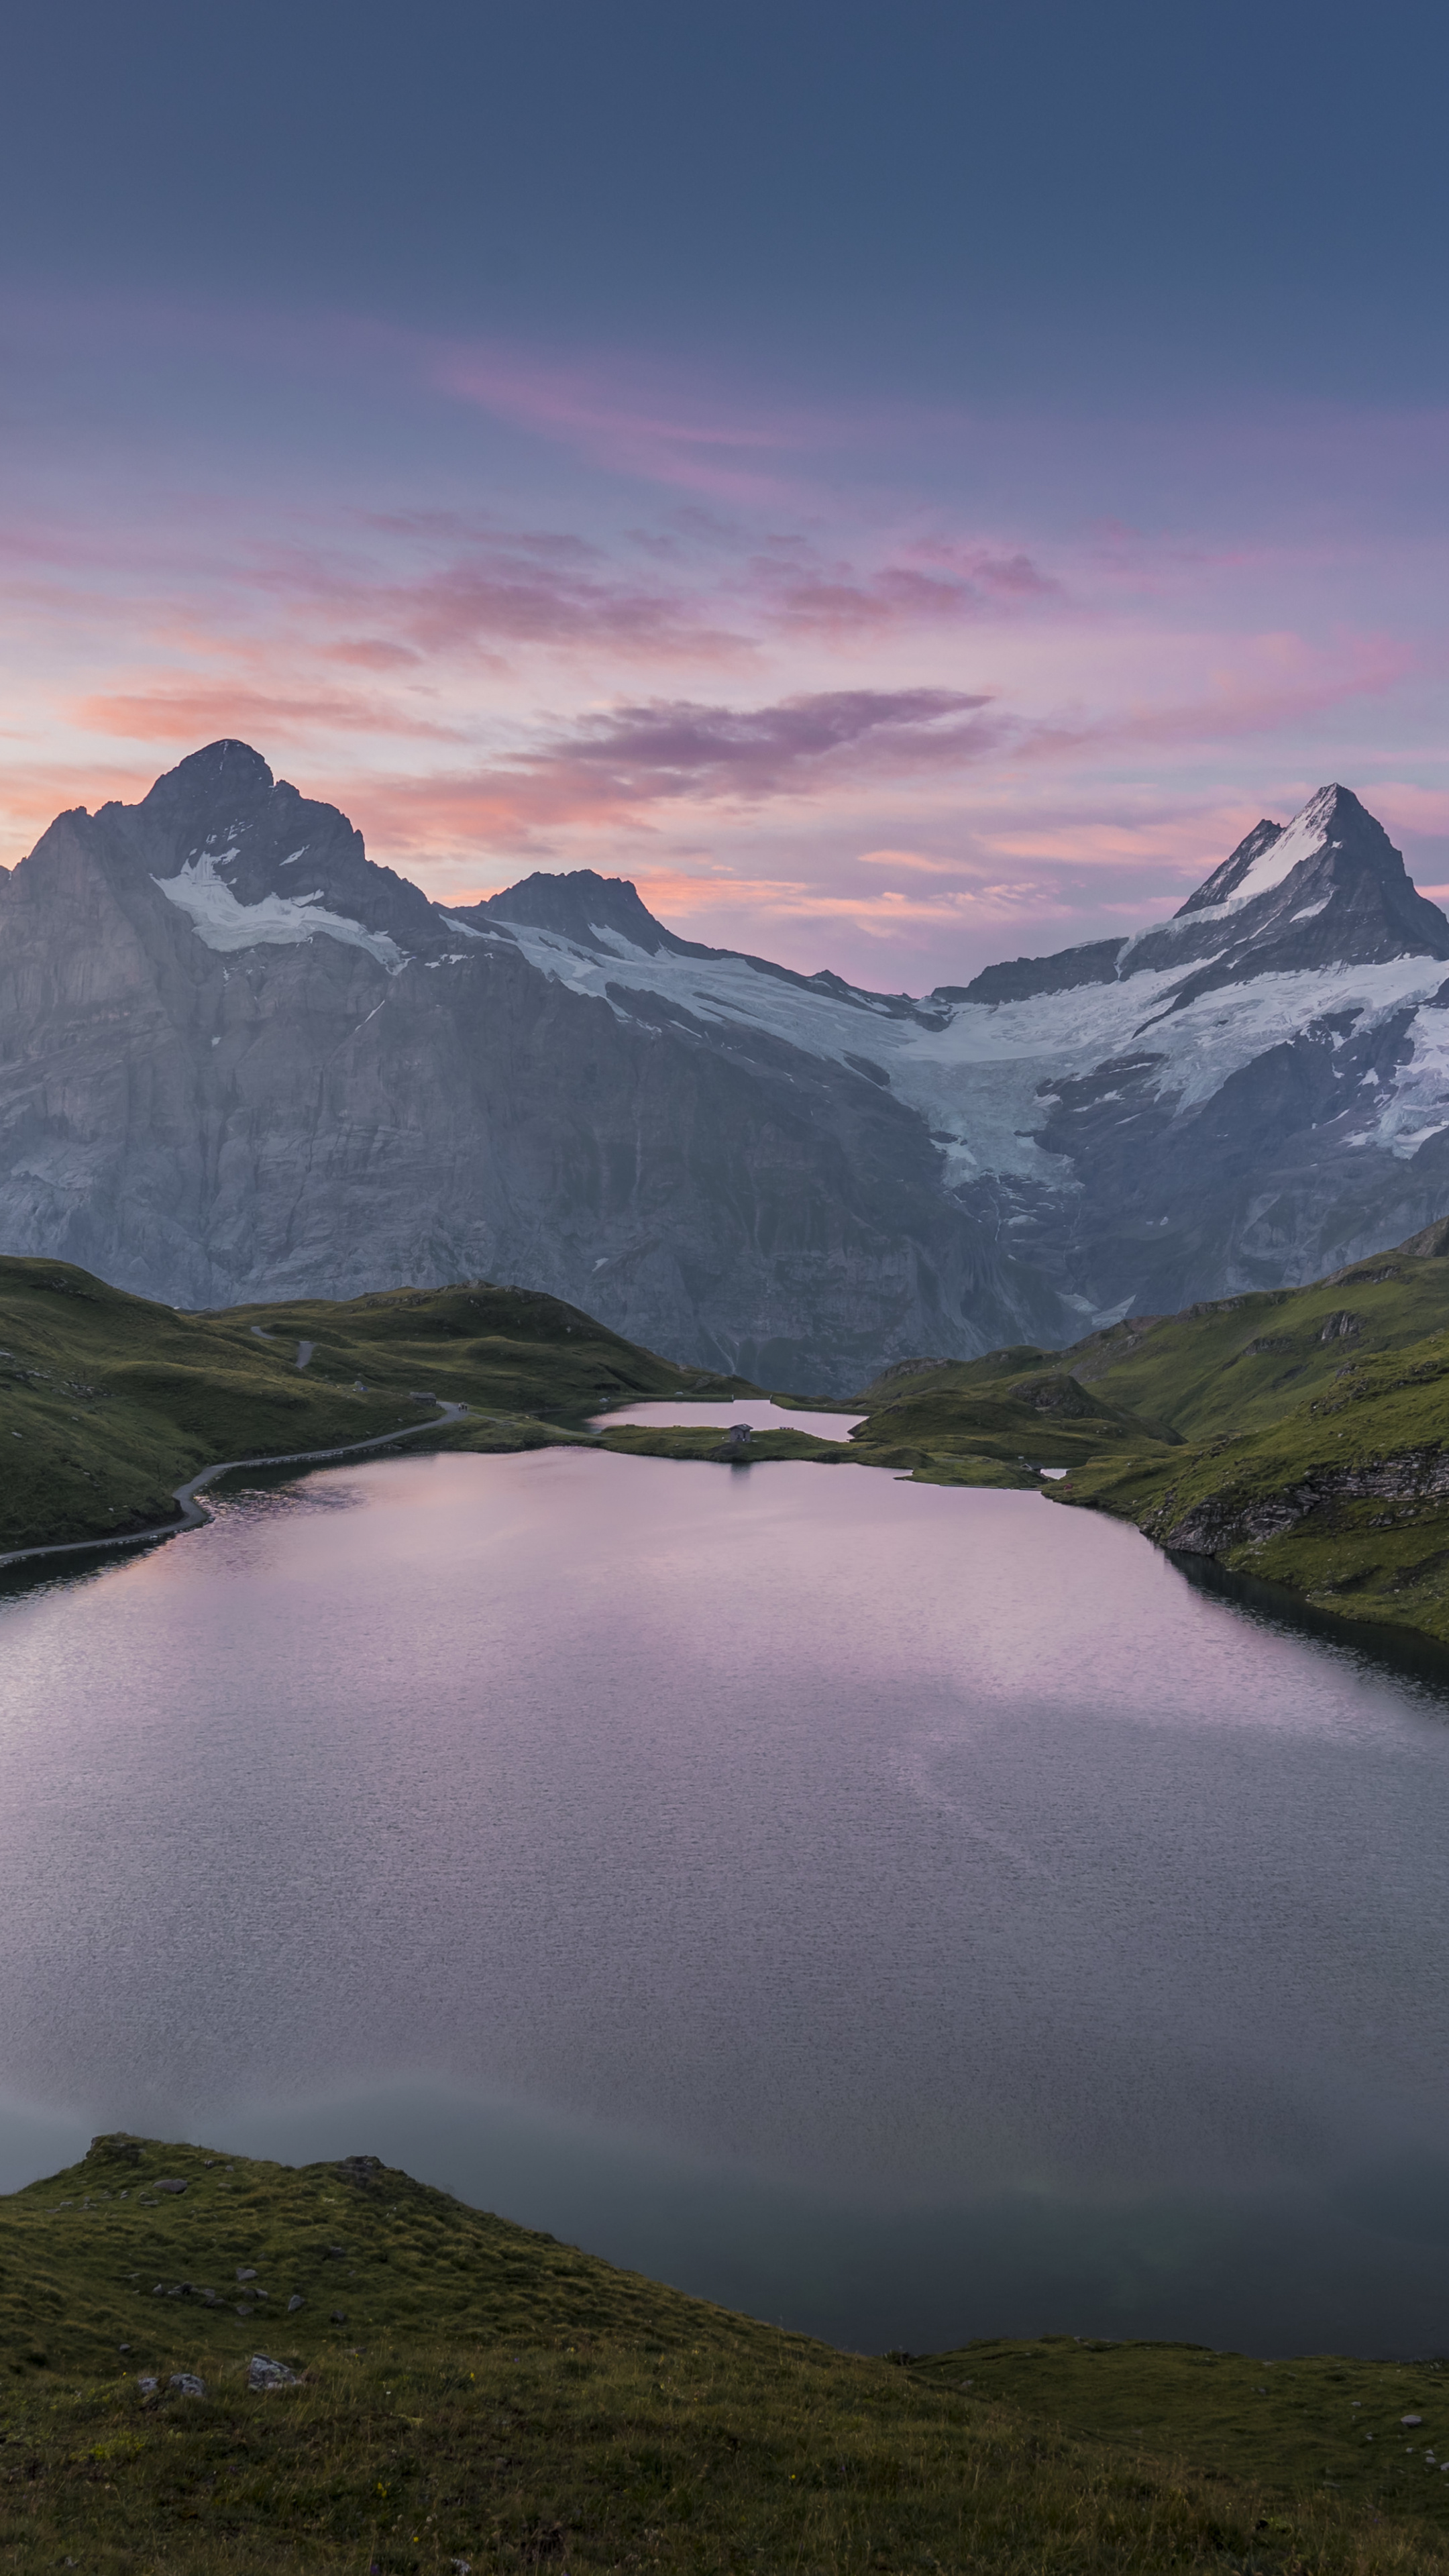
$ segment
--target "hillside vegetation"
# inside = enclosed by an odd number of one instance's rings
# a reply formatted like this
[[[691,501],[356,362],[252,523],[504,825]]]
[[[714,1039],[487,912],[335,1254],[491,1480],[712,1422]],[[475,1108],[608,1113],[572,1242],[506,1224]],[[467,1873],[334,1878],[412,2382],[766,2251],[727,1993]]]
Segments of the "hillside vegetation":
[[[665,1394],[731,1394],[741,1383],[678,1367],[634,1346],[566,1304],[541,1294],[477,1283],[424,1293],[405,1289],[340,1303],[316,1300],[191,1315],[112,1288],[80,1269],[48,1260],[0,1258],[0,1551],[107,1536],[176,1519],[173,1488],[208,1465],[231,1458],[281,1457],[408,1431],[436,1416],[435,1398],[468,1406],[468,1420],[449,1435],[454,1445],[522,1447],[543,1443],[607,1404]]]
[[[1033,1483],[1042,1464],[1069,1467],[1051,1497],[1128,1517],[1164,1547],[1212,1556],[1233,1570],[1288,1586],[1322,1609],[1449,1637],[1449,1220],[1397,1248],[1300,1290],[1251,1293],[1195,1306],[1172,1318],[1131,1318],[1063,1352],[1006,1349],[969,1365],[905,1364],[864,1392],[868,1417],[851,1439],[857,1455],[899,1465],[930,1481]]]
[[[1449,2496],[1424,2452],[1449,2439],[1449,2391],[1439,2367],[1324,2361],[1273,2365],[1173,2346],[978,2345],[927,2362],[848,2355],[681,2295],[450,2199],[364,2157],[297,2169],[121,2136],[97,2140],[83,2162],[0,2203],[0,2569],[82,2568],[96,2576],[267,2576],[284,2569],[382,2576],[534,2569],[700,2571],[996,2571],[998,2576],[1092,2576],[1154,2570],[1257,2571],[1257,2576],[1394,2576],[1449,2569]]]

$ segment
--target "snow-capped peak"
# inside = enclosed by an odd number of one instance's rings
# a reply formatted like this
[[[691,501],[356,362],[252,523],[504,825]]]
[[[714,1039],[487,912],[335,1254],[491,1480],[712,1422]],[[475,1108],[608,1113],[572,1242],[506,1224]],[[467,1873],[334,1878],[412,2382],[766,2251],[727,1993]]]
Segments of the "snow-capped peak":
[[[1362,856],[1371,840],[1390,848],[1384,833],[1350,790],[1332,782],[1320,789],[1285,827],[1262,820],[1229,857],[1179,908],[1175,921],[1199,923],[1224,920],[1281,886],[1295,867],[1322,855],[1327,848],[1357,844]]]
[[[1201,922],[1226,918],[1280,886],[1296,865],[1319,855],[1333,837],[1341,806],[1363,811],[1348,791],[1332,782],[1320,789],[1285,827],[1261,821],[1229,857],[1181,906],[1175,920]]]
[[[1295,866],[1321,852],[1330,836],[1339,798],[1345,792],[1332,783],[1322,788],[1273,840],[1257,852],[1224,904],[1236,910],[1280,885]]]

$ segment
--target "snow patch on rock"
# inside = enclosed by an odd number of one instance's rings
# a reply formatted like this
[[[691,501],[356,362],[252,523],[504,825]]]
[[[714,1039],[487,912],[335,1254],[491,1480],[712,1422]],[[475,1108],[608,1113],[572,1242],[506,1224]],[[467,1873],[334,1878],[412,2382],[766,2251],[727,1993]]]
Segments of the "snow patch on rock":
[[[1212,1097],[1227,1079],[1270,1048],[1291,1042],[1323,1016],[1350,1013],[1361,1030],[1407,1005],[1419,1009],[1444,984],[1443,962],[1419,955],[1382,962],[1265,973],[1244,984],[1216,988],[1180,1010],[1171,1007],[1184,978],[1181,964],[1143,972],[1127,980],[1045,993],[1018,1002],[957,1004],[942,1027],[872,1014],[869,1045],[890,1075],[895,1096],[924,1115],[941,1152],[948,1187],[988,1173],[1070,1188],[1060,1155],[1044,1152],[1037,1139],[1055,1103],[1054,1087],[1125,1056],[1155,1058],[1150,1088],[1185,1110]],[[621,1022],[630,1022],[629,987],[669,1000],[707,1027],[745,1024],[845,1067],[861,1043],[863,1011],[849,1000],[762,971],[744,957],[680,958],[669,953],[593,954],[554,933],[520,923],[508,925],[529,963],[575,992],[604,998]],[[1421,1130],[1441,1098],[1449,1100],[1449,1061],[1440,1062],[1440,1042],[1449,1051],[1449,1011],[1414,1023],[1414,1063],[1399,1075],[1399,1098],[1413,1103],[1404,1128]],[[1387,1118],[1376,1142],[1401,1155],[1411,1150]]]
[[[255,904],[243,905],[216,873],[236,852],[229,850],[218,857],[207,851],[186,862],[175,877],[152,879],[169,901],[188,914],[199,938],[211,949],[225,954],[259,945],[299,944],[321,933],[366,951],[390,973],[396,974],[409,960],[390,937],[326,909],[320,889],[297,899],[270,894]]]

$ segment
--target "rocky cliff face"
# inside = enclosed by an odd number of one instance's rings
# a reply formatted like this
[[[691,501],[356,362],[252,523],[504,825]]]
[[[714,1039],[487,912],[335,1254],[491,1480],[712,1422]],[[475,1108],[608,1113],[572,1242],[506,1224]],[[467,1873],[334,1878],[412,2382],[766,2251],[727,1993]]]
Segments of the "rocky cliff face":
[[[1327,789],[1288,827],[1262,824],[1169,923],[1142,936],[1005,967],[920,1000],[872,993],[675,938],[619,880],[538,876],[470,910],[447,913],[367,856],[345,817],[281,784],[246,745],[223,742],[180,764],[138,805],[62,815],[0,887],[0,1248],[75,1259],[120,1284],[185,1305],[487,1275],[550,1290],[668,1353],[797,1387],[841,1390],[914,1351],[966,1356],[1005,1341],[1062,1342],[1119,1313],[1309,1277],[1428,1223],[1449,1205],[1449,921],[1415,892],[1382,830],[1345,789]]]

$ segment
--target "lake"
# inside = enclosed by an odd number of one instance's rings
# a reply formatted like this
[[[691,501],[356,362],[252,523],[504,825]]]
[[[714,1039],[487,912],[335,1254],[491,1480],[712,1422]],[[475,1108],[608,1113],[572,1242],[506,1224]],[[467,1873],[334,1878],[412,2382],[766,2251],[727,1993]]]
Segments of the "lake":
[[[1449,2345],[1448,1696],[1196,1587],[1129,1529],[1029,1494],[932,1489],[854,1466],[719,1467],[559,1451],[375,1459],[221,1497],[211,1526],[138,1556],[0,1591],[0,2173],[9,2188],[117,2125],[294,2158],[363,2151],[686,2288],[867,2350],[1045,2330],[1184,2337],[1254,2349],[1428,2350]]]
[[[752,1429],[795,1428],[822,1439],[846,1440],[855,1424],[866,1417],[857,1412],[840,1412],[781,1406],[768,1399],[748,1399],[724,1405],[717,1401],[648,1401],[593,1417],[599,1425],[639,1423],[718,1428],[722,1442],[734,1424],[748,1424]]]

